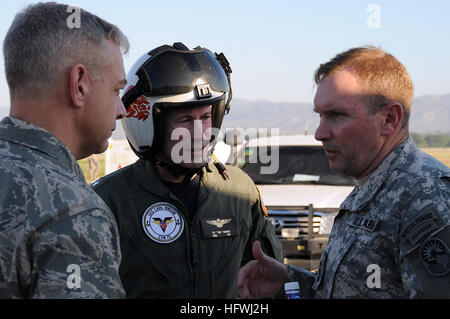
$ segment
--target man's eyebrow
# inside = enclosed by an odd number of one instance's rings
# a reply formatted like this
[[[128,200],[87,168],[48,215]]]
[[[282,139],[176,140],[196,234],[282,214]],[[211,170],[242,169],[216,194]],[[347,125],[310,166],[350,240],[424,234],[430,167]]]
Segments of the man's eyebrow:
[[[122,80],[118,82],[118,85],[125,86],[127,84],[127,80],[126,79],[122,79]]]
[[[325,105],[320,107],[321,111],[319,112],[319,106],[318,108],[315,104],[313,110],[315,113],[346,113],[347,111],[346,109],[341,106],[340,106],[333,104],[327,104]]]

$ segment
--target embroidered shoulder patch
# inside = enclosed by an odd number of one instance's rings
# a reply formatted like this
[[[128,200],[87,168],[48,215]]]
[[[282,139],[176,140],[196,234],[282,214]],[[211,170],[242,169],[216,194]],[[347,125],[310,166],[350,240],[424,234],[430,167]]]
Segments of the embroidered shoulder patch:
[[[268,217],[268,215],[267,208],[266,208],[264,203],[262,199],[261,192],[258,186],[255,185],[258,192],[259,197],[260,207],[266,217]]]
[[[435,222],[435,217],[431,209],[413,219],[408,223],[403,231],[400,236],[402,240],[408,240],[411,245],[414,246],[426,235],[440,226]]]
[[[420,257],[424,265],[428,272],[434,276],[443,276],[450,272],[450,252],[446,244],[441,240],[437,238],[430,238],[423,243],[420,248]]]

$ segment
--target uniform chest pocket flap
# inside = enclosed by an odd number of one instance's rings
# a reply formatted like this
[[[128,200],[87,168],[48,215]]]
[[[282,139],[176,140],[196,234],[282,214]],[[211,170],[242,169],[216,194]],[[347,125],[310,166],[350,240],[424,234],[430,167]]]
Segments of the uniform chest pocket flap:
[[[323,265],[324,272],[329,272],[329,277],[322,273],[323,278],[328,277],[326,283],[328,287],[326,294],[326,298],[330,298],[332,292],[333,282],[334,284],[336,274],[339,267],[347,254],[357,239],[357,234],[352,234],[341,244],[336,242],[332,244],[336,246],[336,247],[328,252],[326,262],[328,265]]]

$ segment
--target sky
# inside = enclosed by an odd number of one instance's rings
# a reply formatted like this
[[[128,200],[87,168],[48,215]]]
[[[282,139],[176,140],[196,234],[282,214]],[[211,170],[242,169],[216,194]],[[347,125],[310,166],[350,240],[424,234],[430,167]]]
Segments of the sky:
[[[192,48],[199,45],[218,53],[223,52],[229,60],[233,70],[232,77],[233,97],[251,100],[266,100],[276,102],[312,102],[315,92],[313,73],[320,64],[326,62],[338,53],[355,46],[368,45],[378,46],[397,57],[408,69],[415,86],[415,97],[430,94],[435,95],[450,94],[450,1],[446,0],[398,0],[394,1],[330,0],[305,1],[301,0],[228,0],[224,1],[208,0],[175,1],[133,0],[120,1],[110,0],[76,0],[64,3],[79,6],[118,26],[129,39],[131,51],[123,58],[126,72],[141,55],[160,45],[181,42]],[[8,29],[16,13],[35,1],[15,0],[1,0],[0,21],[0,39],[2,43]],[[9,106],[9,94],[4,73],[4,62],[1,54],[0,61],[0,107]]]

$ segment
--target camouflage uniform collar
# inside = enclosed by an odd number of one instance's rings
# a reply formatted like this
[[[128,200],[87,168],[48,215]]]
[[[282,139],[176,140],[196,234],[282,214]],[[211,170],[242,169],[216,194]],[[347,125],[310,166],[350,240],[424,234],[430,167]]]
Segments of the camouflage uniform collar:
[[[357,185],[340,206],[340,208],[344,210],[357,211],[362,209],[372,199],[388,177],[398,166],[402,164],[407,156],[416,149],[415,145],[411,137],[410,137],[396,147],[383,161],[377,168],[376,170],[369,175],[365,182],[360,185]]]
[[[75,158],[68,148],[58,139],[48,131],[31,123],[12,117],[5,117],[0,123],[0,139],[15,143],[32,149],[35,151],[43,153],[53,159],[55,164],[61,166],[65,169],[73,172],[83,179],[84,177],[82,171]]]

